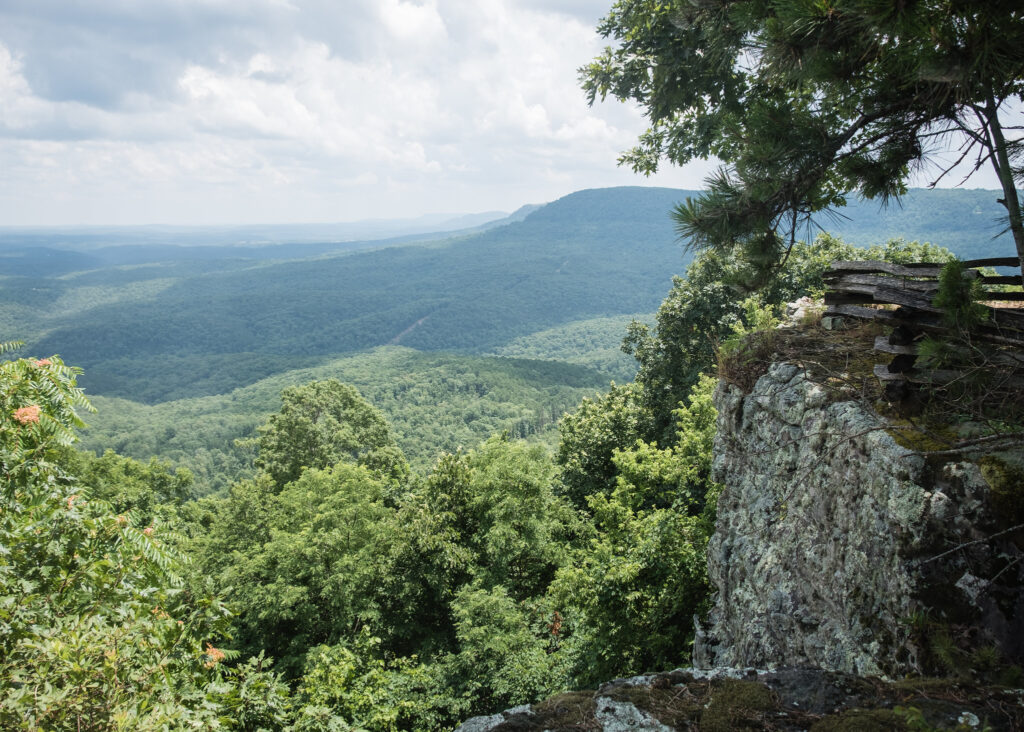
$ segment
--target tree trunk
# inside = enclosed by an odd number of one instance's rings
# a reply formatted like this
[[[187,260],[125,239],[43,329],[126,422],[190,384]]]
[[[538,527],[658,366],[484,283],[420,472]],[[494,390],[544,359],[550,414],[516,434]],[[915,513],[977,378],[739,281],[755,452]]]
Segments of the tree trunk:
[[[993,162],[1003,190],[1003,202],[1008,211],[1010,228],[1014,239],[1022,275],[1024,277],[1024,222],[1007,151],[1007,145],[998,116],[998,108],[993,96],[989,95],[985,108],[991,139],[995,148]]]

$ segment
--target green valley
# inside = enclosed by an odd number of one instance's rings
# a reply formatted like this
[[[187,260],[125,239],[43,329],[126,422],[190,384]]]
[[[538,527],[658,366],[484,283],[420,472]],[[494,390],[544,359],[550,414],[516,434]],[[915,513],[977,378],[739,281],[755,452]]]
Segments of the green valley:
[[[685,192],[667,189],[630,188],[579,192],[537,210],[523,220],[478,233],[426,244],[398,246],[299,260],[266,262],[236,258],[146,263],[44,277],[11,277],[3,281],[1,315],[4,328],[26,340],[35,352],[58,352],[86,369],[85,386],[93,392],[154,401],[168,397],[104,377],[109,362],[113,372],[124,369],[123,359],[194,356],[219,358],[232,354],[260,354],[298,358],[341,354],[389,344],[434,351],[488,352],[519,337],[576,320],[654,310],[673,275],[686,264],[665,211]],[[268,375],[283,367],[280,359],[264,361],[255,376]],[[207,389],[223,389],[223,383],[212,383]]]
[[[223,394],[174,400],[148,405],[116,397],[92,397],[98,412],[85,418],[90,426],[82,432],[82,447],[100,452],[107,448],[144,461],[155,456],[189,468],[195,476],[197,492],[204,494],[223,488],[233,480],[251,473],[253,449],[234,442],[250,436],[269,414],[280,408],[280,393],[284,387],[333,378],[353,386],[389,419],[397,444],[415,468],[427,469],[441,452],[470,448],[496,433],[552,444],[557,438],[557,422],[562,414],[607,385],[608,376],[591,368],[553,361],[418,352],[404,347],[388,346],[351,356],[328,360],[316,366],[292,369]],[[157,359],[136,361],[136,368],[146,373],[161,367]]]
[[[559,334],[535,335],[579,321],[654,312],[673,275],[683,272],[688,256],[677,240],[667,213],[673,204],[695,192],[653,188],[620,188],[582,191],[480,231],[414,244],[392,241],[353,251],[348,244],[327,245],[315,258],[285,259],[290,248],[282,244],[266,247],[132,246],[130,264],[103,264],[125,261],[124,245],[108,261],[98,257],[104,250],[58,251],[60,240],[49,242],[49,255],[35,261],[32,276],[9,274],[0,279],[0,327],[41,354],[57,352],[87,369],[83,382],[89,392],[150,403],[223,393],[273,374],[323,362],[324,358],[385,345],[401,345],[422,350],[560,358]],[[861,246],[885,240],[885,231],[901,231],[907,240],[936,241],[965,256],[1001,250],[979,221],[998,233],[996,193],[988,191],[914,191],[880,217],[874,204],[856,203],[829,223],[848,240]],[[606,337],[590,363],[621,379],[630,367],[614,352],[616,338]],[[167,367],[160,380],[150,378],[136,361],[159,357]],[[293,254],[301,257],[307,244],[296,243]],[[524,338],[549,341],[530,345]]]
[[[80,381],[100,409],[83,435],[84,445],[98,451],[108,448],[143,460],[156,455],[193,470],[200,494],[218,490],[251,470],[252,453],[243,442],[277,405],[283,387],[333,376],[354,385],[391,420],[398,442],[414,467],[428,467],[439,452],[474,445],[496,431],[552,443],[559,415],[611,381],[627,384],[637,372],[637,362],[620,348],[632,320],[650,324],[673,275],[682,273],[690,256],[677,239],[667,211],[694,191],[632,187],[581,191],[543,206],[526,206],[511,216],[492,220],[458,232],[409,234],[391,239],[316,243],[311,237],[331,232],[322,227],[221,230],[118,229],[62,233],[0,231],[0,328],[38,354],[57,353],[86,370]],[[883,239],[885,231],[901,231],[907,239],[938,240],[965,256],[1002,251],[978,223],[982,218],[996,226],[997,205],[993,191],[913,191],[880,217],[874,204],[854,203],[831,221],[849,240],[863,245]],[[259,245],[245,242],[267,236]]]

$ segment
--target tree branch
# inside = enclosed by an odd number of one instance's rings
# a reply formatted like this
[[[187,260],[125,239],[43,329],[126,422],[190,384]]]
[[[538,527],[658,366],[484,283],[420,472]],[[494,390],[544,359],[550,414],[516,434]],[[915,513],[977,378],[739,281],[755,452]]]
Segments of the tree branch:
[[[999,537],[1019,530],[1024,529],[1024,522],[983,538],[968,542],[962,543],[947,551],[924,560],[921,560],[920,564],[926,564],[948,556],[970,546],[988,542]]]

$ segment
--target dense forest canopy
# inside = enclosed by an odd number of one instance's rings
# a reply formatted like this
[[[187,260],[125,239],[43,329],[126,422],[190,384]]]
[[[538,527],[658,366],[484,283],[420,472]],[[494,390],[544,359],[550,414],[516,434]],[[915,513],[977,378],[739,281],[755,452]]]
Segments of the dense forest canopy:
[[[441,350],[548,358],[557,350],[558,358],[594,367],[618,381],[631,378],[629,366],[614,353],[621,335],[607,336],[581,324],[608,351],[600,358],[589,347],[573,356],[562,346],[538,348],[537,333],[603,318],[654,312],[675,274],[682,272],[686,262],[667,213],[674,203],[696,192],[670,189],[616,188],[575,193],[492,230],[414,246],[406,244],[356,254],[327,250],[317,259],[304,258],[303,244],[289,258],[285,247],[177,247],[165,245],[89,249],[98,261],[78,261],[82,253],[60,249],[62,238],[51,240],[45,250],[0,241],[0,329],[26,341],[36,353],[58,352],[86,369],[82,383],[89,393],[153,403],[226,393],[278,373],[321,365],[350,352],[393,343],[433,352]],[[835,217],[820,223],[861,247],[887,240],[895,230],[910,240],[937,242],[965,258],[997,253],[1012,245],[1008,234],[998,237],[999,194],[992,191],[910,191],[899,205],[881,212],[875,202],[852,202]]]
[[[31,324],[33,332],[24,334],[29,343],[43,352],[60,351],[89,369],[101,361],[140,356],[251,353],[298,357],[340,354],[392,343],[427,350],[490,350],[520,336],[574,320],[654,310],[671,275],[683,265],[670,222],[663,213],[679,193],[669,189],[626,189],[616,192],[584,191],[540,209],[521,221],[475,235],[427,245],[390,247],[379,250],[273,263],[226,259],[194,265],[185,260],[106,269],[57,278],[11,282],[6,304],[22,325]]]

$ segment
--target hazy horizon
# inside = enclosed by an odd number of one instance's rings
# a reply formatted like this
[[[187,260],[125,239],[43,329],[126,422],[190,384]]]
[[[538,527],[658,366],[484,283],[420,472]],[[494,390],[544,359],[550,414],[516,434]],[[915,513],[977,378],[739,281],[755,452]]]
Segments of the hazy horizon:
[[[637,184],[698,189],[715,161],[705,161],[645,178],[617,166],[616,160],[648,126],[639,109],[612,101],[588,107],[576,73],[607,45],[594,28],[613,3],[609,0],[491,0],[469,4],[448,0],[360,0],[342,5],[306,0],[155,0],[139,5],[103,0],[73,7],[55,0],[10,0],[0,9],[0,226],[175,225],[203,226],[340,222],[418,216],[438,211],[513,211],[526,202],[550,201],[581,189]],[[983,170],[969,184],[997,188],[994,176]]]

